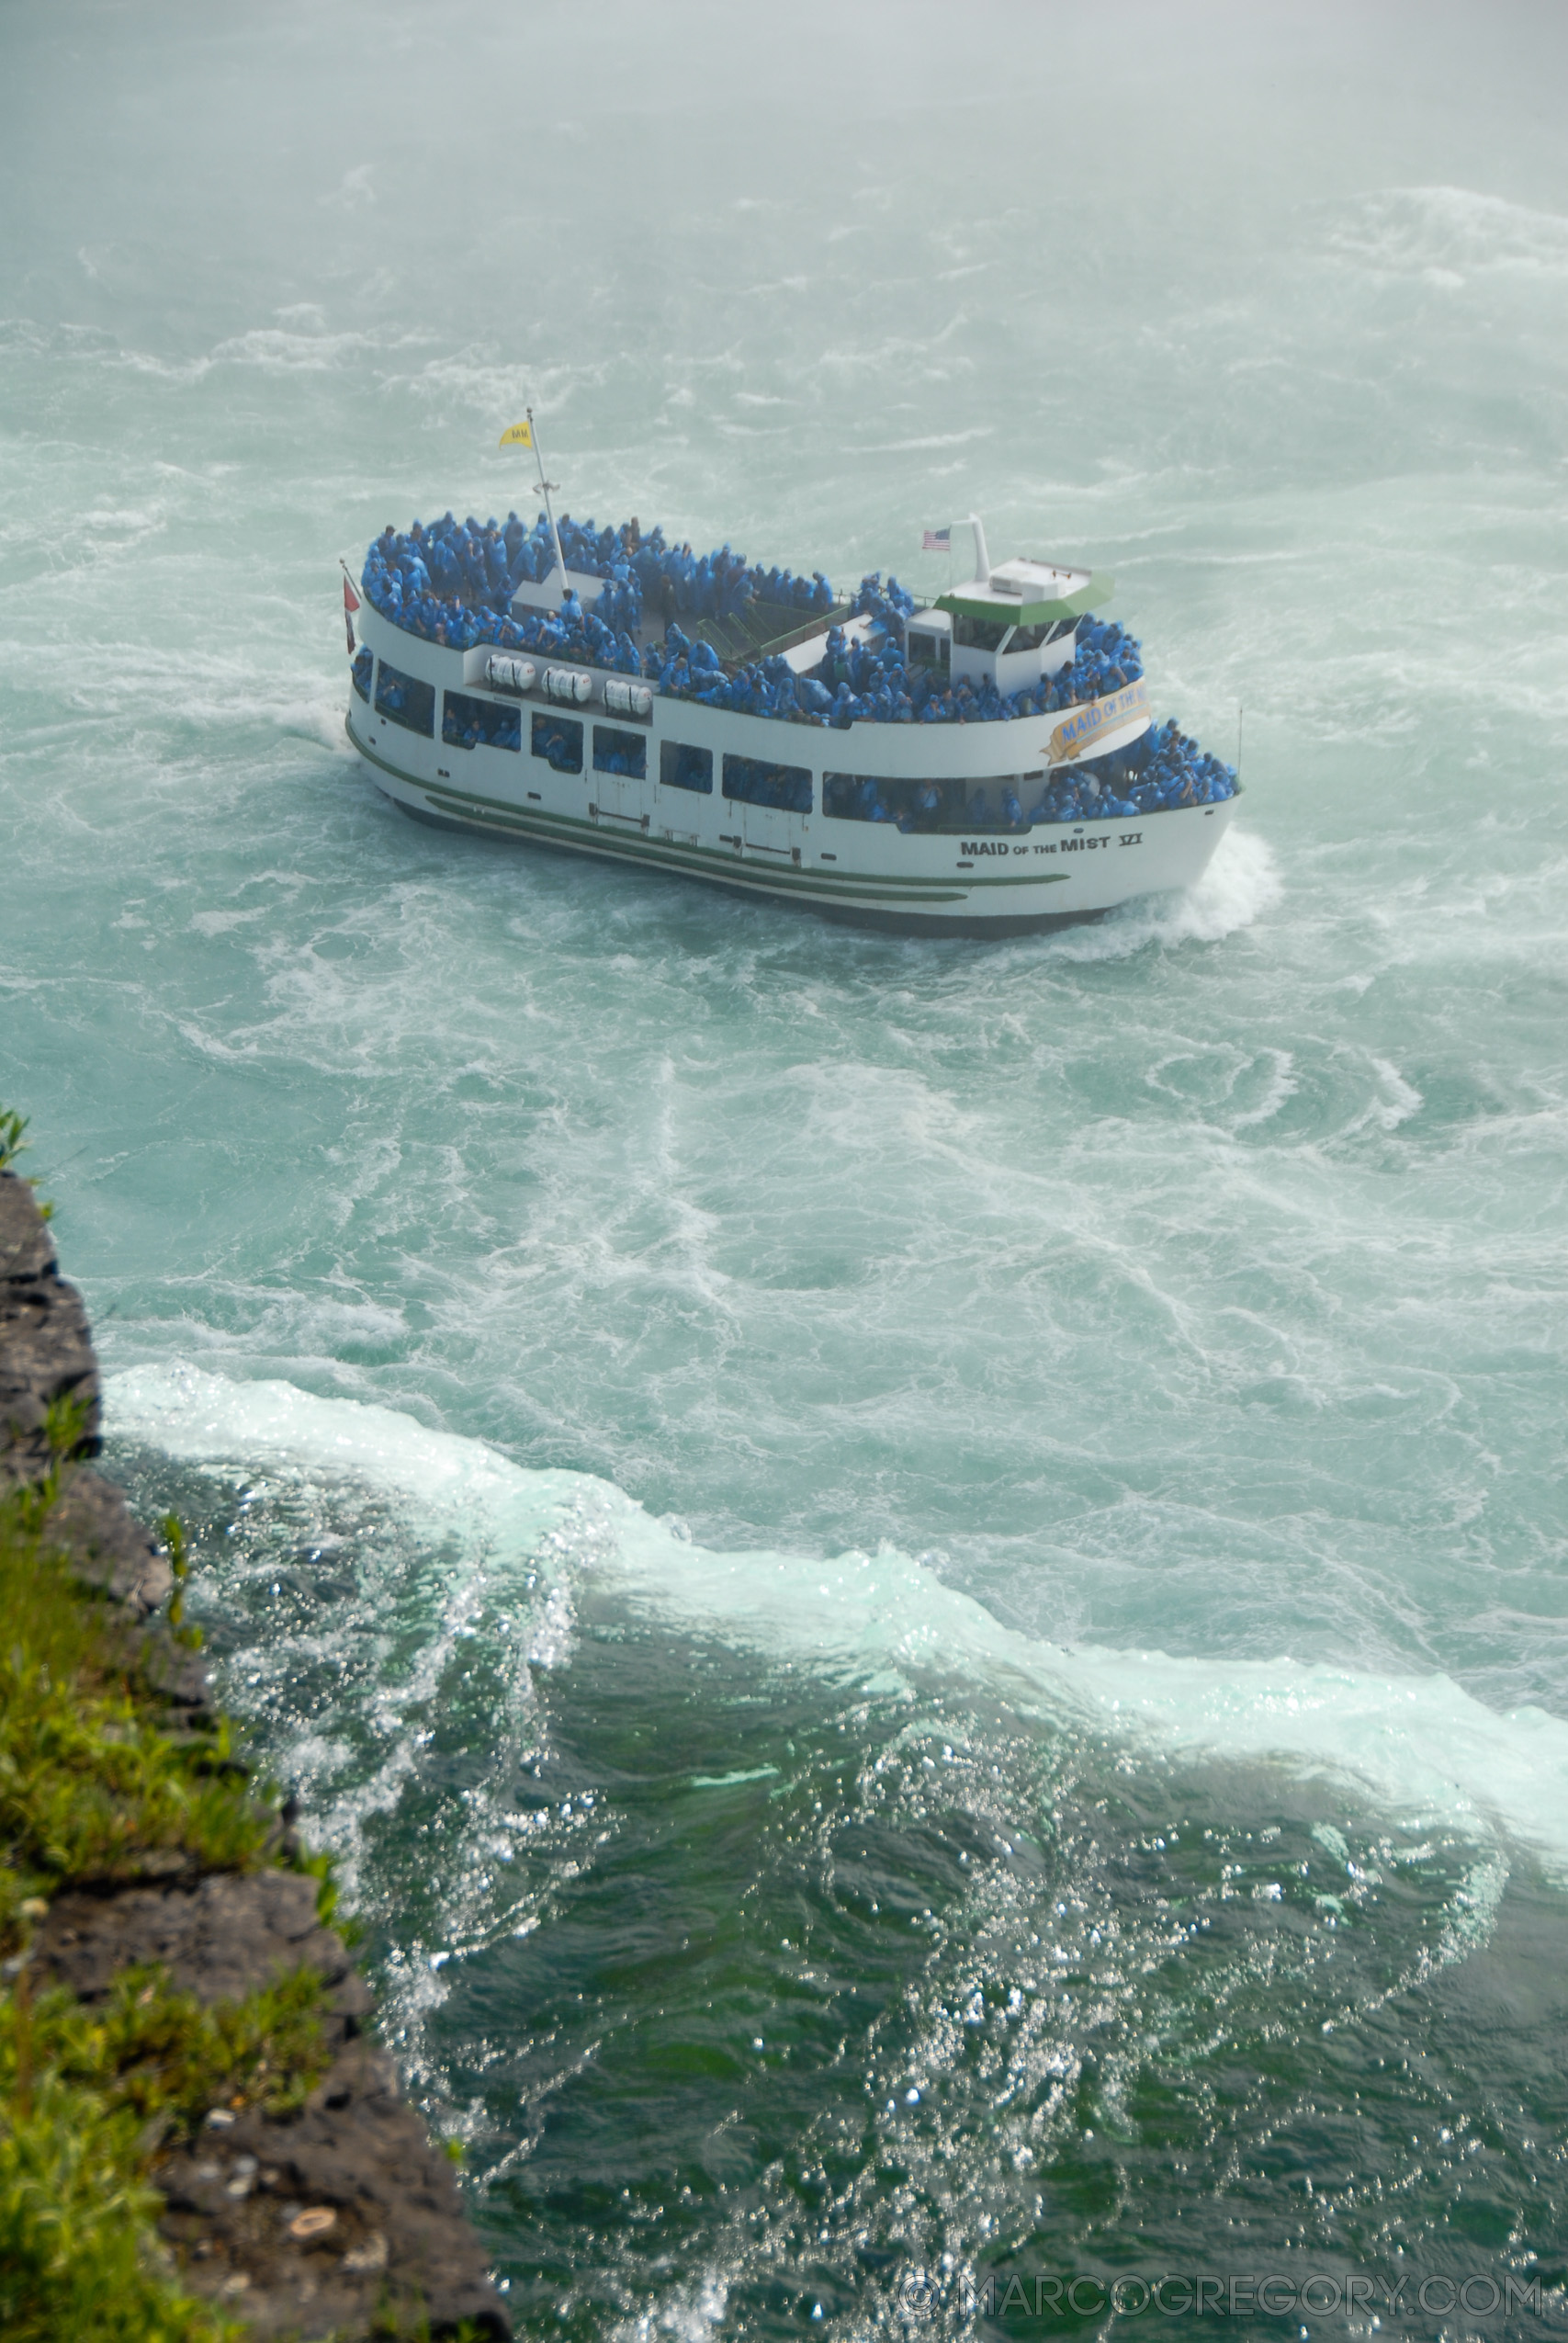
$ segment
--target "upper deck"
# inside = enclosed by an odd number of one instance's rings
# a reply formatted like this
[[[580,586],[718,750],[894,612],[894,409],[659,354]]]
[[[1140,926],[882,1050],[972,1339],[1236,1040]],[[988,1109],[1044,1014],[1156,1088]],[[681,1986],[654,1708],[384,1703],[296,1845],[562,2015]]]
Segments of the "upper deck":
[[[531,531],[513,513],[504,525],[445,517],[427,530],[417,520],[406,536],[388,528],[368,550],[362,581],[373,606],[400,628],[448,649],[531,651],[643,679],[660,693],[739,713],[807,724],[974,724],[1055,715],[1124,693],[1142,679],[1141,648],[1117,625],[1105,627],[1087,615],[1110,594],[1111,581],[1066,566],[1016,560],[991,571],[977,522],[976,579],[923,606],[891,577],[870,573],[852,595],[837,596],[820,570],[809,577],[747,562],[728,545],[701,557],[632,521],[612,531],[560,518],[563,579],[543,513]],[[1129,738],[1148,720],[1129,707],[1121,731]]]

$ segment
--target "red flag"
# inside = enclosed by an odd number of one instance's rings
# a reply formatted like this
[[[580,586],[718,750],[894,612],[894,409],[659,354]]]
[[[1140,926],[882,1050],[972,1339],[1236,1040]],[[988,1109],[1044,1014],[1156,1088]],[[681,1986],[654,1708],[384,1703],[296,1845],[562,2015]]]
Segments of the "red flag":
[[[352,614],[359,609],[360,602],[345,571],[344,577],[344,604],[348,652],[352,658],[355,649],[355,640],[352,618]]]

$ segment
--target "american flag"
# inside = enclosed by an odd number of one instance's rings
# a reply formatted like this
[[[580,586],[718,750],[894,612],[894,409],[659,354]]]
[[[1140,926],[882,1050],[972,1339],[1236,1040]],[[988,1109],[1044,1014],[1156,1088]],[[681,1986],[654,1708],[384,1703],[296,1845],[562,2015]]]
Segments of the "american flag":
[[[922,540],[922,551],[951,552],[951,526],[945,526],[939,530],[925,529]]]

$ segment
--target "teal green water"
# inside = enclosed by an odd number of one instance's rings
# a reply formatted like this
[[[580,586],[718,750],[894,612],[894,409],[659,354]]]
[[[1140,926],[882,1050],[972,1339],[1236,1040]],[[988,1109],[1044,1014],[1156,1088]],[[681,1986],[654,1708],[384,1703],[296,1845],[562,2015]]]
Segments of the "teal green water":
[[[111,1461],[141,1497],[191,1522],[225,1695],[347,1868],[411,2088],[466,2145],[471,2202],[525,2331],[584,2337],[1096,2332],[1161,2319],[1111,2280],[1288,2278],[1289,2309],[1176,2305],[1177,2333],[1535,2332],[1487,2290],[1563,2282],[1568,1611],[1562,1527],[1564,468],[1568,228],[1559,11],[994,8],[744,17],[715,11],[100,7],[1,8],[0,1093],[22,1107],[110,1376]],[[337,557],[433,508],[504,512],[523,488],[494,440],[532,400],[568,506],[850,577],[875,564],[934,591],[919,530],[980,510],[994,549],[1061,552],[1112,570],[1159,708],[1230,756],[1243,706],[1243,804],[1202,886],[1056,936],[989,946],[867,938],[691,889],[428,833],[398,820],[346,751]]]

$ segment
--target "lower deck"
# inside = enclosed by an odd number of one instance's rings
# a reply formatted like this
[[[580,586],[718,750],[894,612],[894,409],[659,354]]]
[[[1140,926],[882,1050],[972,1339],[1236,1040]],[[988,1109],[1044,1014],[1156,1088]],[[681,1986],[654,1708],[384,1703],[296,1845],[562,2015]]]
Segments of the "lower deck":
[[[468,752],[459,767],[449,746],[389,727],[355,701],[346,722],[349,735],[385,794],[407,814],[442,827],[570,851],[714,883],[864,925],[925,934],[1013,934],[1082,921],[1140,895],[1190,886],[1202,874],[1231,816],[1232,802],[975,836],[913,832],[823,813],[822,773],[805,766],[812,786],[807,806],[768,805],[665,785],[659,777],[663,759],[649,758],[641,777],[596,770],[561,771],[545,756],[485,745]],[[826,744],[826,735],[802,732],[802,740]]]

